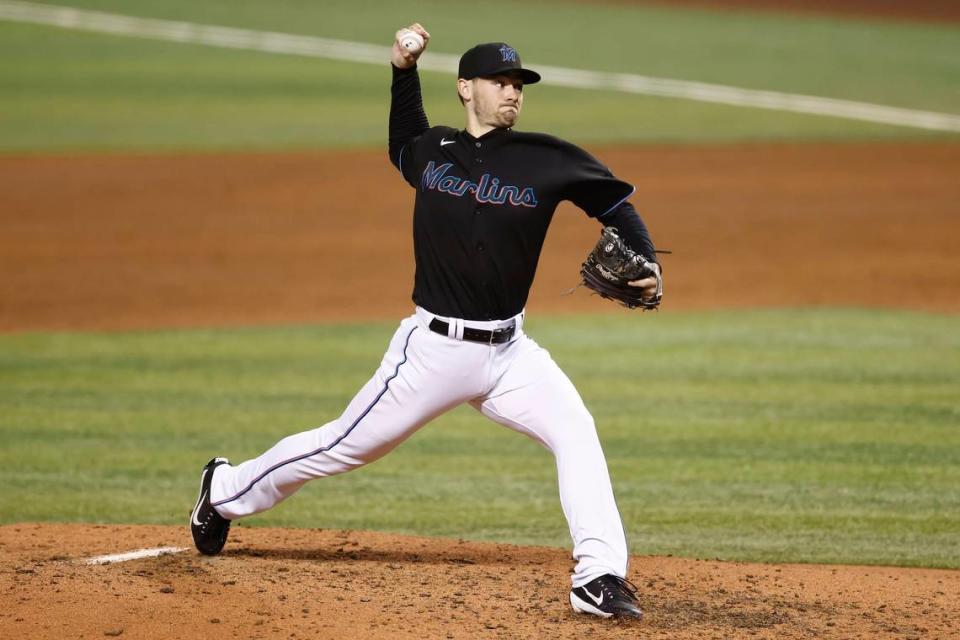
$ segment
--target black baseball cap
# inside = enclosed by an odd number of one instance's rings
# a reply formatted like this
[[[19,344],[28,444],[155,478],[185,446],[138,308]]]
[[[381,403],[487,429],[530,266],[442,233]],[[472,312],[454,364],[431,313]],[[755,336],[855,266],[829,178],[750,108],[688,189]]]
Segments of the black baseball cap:
[[[541,76],[537,72],[522,68],[520,57],[516,49],[504,42],[478,44],[464,53],[460,59],[459,64],[458,77],[465,79],[490,76],[513,72],[518,72],[524,84],[533,84],[541,80]]]

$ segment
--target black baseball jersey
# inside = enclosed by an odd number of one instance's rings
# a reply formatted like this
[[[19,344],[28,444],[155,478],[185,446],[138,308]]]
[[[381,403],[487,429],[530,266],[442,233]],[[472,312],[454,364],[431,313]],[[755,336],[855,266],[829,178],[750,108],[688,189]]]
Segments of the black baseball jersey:
[[[391,113],[391,159],[409,184],[416,190],[413,227],[416,268],[413,302],[438,315],[476,320],[504,319],[520,313],[526,303],[549,223],[559,202],[568,199],[592,217],[604,220],[619,210],[634,191],[632,186],[614,177],[606,167],[577,146],[545,134],[495,129],[476,139],[468,132],[447,127],[424,128],[417,80],[415,105],[405,104],[406,112]],[[397,76],[416,76],[416,72],[395,70],[394,111],[398,108]]]

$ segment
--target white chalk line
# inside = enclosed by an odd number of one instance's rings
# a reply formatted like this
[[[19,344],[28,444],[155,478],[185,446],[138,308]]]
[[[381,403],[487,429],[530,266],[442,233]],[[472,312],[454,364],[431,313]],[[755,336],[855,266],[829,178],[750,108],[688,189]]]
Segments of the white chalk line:
[[[187,548],[179,547],[159,547],[153,548],[141,549],[129,552],[98,556],[85,559],[83,563],[89,565],[99,565],[116,563],[145,558],[150,558],[179,553],[187,550]]]
[[[37,24],[63,28],[183,43],[383,65],[389,60],[390,47],[326,38],[175,21],[143,18],[14,0],[0,0],[0,20]],[[543,84],[570,88],[606,90],[824,116],[939,131],[960,132],[960,116],[956,115],[805,95],[747,89],[730,86],[622,73],[599,72],[529,63],[543,75]],[[419,67],[424,70],[456,73],[459,56],[428,51],[420,60]]]

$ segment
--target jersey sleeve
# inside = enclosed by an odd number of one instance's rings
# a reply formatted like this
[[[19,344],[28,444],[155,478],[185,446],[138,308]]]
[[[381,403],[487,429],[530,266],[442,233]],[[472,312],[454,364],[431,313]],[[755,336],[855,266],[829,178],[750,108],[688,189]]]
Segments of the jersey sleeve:
[[[633,186],[615,177],[608,168],[587,152],[571,144],[562,146],[564,157],[565,187],[561,195],[561,199],[570,201],[586,212],[589,216],[600,219],[614,211],[630,197],[635,190]]]
[[[414,157],[417,144],[422,136],[430,127],[423,107],[419,76],[415,66],[409,69],[399,69],[392,66],[393,76],[391,87],[391,105],[389,119],[389,156],[392,164],[396,167],[411,186],[415,186]]]
[[[564,143],[565,188],[562,199],[571,201],[605,226],[616,227],[627,245],[650,260],[656,261],[656,250],[643,220],[628,200],[636,190],[633,186],[615,177],[609,169],[590,154],[572,144]]]

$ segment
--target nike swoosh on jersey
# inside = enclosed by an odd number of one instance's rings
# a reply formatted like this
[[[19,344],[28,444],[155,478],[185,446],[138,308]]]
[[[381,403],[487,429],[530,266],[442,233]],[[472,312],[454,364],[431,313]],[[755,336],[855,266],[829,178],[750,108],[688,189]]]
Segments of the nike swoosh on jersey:
[[[443,138],[441,138],[440,145],[441,147],[449,144],[453,144],[456,140],[446,140]]]

